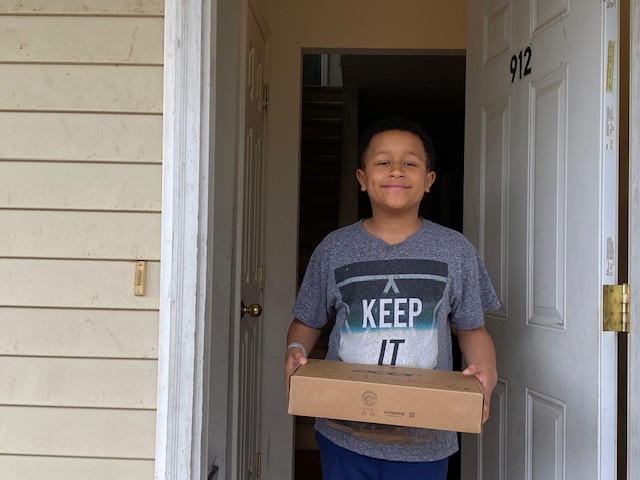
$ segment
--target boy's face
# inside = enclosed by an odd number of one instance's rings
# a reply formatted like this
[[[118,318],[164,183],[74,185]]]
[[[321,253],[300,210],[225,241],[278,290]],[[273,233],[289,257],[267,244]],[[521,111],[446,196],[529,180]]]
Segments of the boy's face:
[[[356,170],[356,175],[362,190],[368,193],[371,203],[373,212],[404,213],[414,211],[417,216],[420,203],[425,193],[429,191],[435,179],[435,172],[428,171],[426,154],[421,139],[413,133],[397,130],[390,130],[379,133],[374,136],[365,152],[363,162],[363,169]]]

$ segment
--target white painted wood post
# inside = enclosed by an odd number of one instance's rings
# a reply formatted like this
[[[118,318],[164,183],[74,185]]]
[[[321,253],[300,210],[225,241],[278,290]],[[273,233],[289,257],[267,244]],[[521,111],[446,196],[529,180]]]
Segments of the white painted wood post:
[[[161,266],[157,419],[155,475],[156,480],[193,480],[206,478],[206,431],[207,407],[206,402],[208,361],[205,357],[208,336],[205,307],[207,296],[208,213],[211,194],[209,190],[210,131],[211,73],[213,62],[211,55],[212,12],[216,9],[215,3],[202,0],[167,0],[165,4],[163,175]]]

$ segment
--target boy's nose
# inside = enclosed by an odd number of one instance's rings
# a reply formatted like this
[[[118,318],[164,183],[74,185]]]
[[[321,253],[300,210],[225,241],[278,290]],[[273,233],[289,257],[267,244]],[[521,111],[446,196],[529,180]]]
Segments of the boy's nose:
[[[390,170],[390,171],[389,175],[393,177],[403,177],[404,175],[404,169],[403,169],[401,164],[394,164]]]

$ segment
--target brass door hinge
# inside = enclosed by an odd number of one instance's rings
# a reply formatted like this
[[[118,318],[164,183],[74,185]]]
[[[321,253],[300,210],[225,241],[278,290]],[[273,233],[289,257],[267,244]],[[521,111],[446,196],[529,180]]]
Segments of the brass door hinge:
[[[258,286],[261,290],[265,288],[266,276],[266,268],[264,267],[259,267],[258,270]]]
[[[629,284],[623,284],[619,285],[603,285],[603,331],[626,332],[630,332],[630,288]]]
[[[270,86],[269,84],[265,84],[264,86],[263,95],[263,105],[264,107],[268,107],[269,105],[270,97],[269,99],[270,91]]]
[[[258,452],[254,454],[254,467],[253,472],[257,478],[261,475],[261,454],[262,453]]]

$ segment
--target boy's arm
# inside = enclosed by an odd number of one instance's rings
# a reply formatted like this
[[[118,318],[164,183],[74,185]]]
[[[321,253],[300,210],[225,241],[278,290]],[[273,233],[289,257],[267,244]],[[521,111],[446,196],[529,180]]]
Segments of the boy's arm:
[[[307,363],[307,356],[312,350],[321,334],[321,330],[307,326],[295,317],[289,328],[287,336],[287,348],[285,356],[284,368],[286,389],[288,397],[289,385],[289,378],[294,372],[299,365]],[[292,344],[298,344],[302,346],[292,346]]]
[[[461,351],[468,367],[462,373],[466,375],[473,375],[480,382],[484,395],[483,424],[489,417],[489,408],[492,392],[497,383],[497,373],[495,348],[492,339],[484,326],[471,330],[460,330],[456,329],[455,333],[458,339]]]

